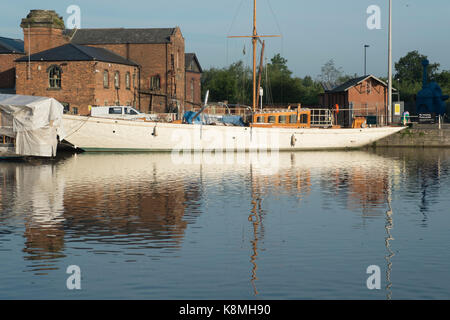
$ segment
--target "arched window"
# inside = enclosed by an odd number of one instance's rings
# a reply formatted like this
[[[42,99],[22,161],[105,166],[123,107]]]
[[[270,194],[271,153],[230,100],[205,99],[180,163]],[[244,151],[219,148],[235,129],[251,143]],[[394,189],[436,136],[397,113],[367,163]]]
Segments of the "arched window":
[[[130,89],[130,84],[131,80],[130,79],[131,77],[130,72],[127,72],[126,74],[125,81],[126,85],[126,89]]]
[[[61,88],[61,77],[62,71],[60,67],[55,65],[53,65],[48,69],[49,81],[49,88],[53,88],[57,89]]]
[[[118,71],[116,71],[114,77],[114,82],[115,88],[120,88],[120,75]]]
[[[103,79],[104,88],[109,88],[109,73],[106,69],[104,72]]]
[[[195,101],[194,93],[195,95],[194,88],[195,81],[193,78],[191,81],[191,89],[190,87],[191,91],[191,101],[195,102],[193,101]]]

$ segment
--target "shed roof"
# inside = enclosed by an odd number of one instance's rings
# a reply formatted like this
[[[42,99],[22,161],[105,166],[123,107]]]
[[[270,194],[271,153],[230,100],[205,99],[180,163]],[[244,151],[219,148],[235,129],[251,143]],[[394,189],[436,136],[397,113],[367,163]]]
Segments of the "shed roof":
[[[127,65],[138,66],[138,64],[132,61],[126,59],[121,56],[116,54],[113,52],[103,48],[98,48],[73,44],[67,44],[62,46],[54,48],[31,55],[30,58],[25,57],[15,60],[18,62],[24,62],[29,60],[32,61],[98,61],[121,64]]]
[[[351,79],[344,83],[332,89],[327,91],[328,92],[335,93],[340,92],[344,92],[355,86],[359,84],[367,79],[371,78],[380,83],[384,86],[388,86],[385,82],[376,77],[372,75],[368,75],[364,76]]]

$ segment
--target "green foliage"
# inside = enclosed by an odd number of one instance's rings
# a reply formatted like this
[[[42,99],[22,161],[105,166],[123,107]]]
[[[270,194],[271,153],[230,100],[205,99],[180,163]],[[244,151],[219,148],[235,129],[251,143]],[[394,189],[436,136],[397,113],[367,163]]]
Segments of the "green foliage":
[[[214,68],[204,71],[201,79],[202,85],[202,95],[205,96],[206,91],[210,90],[210,101],[227,101],[232,104],[241,103],[248,103],[251,98],[251,89],[248,84],[251,84],[251,70],[245,67],[242,61],[234,63],[227,68],[218,69]]]
[[[279,54],[276,54],[263,72],[261,87],[270,87],[271,99],[275,105],[294,103],[300,103],[306,106],[318,105],[318,96],[323,90],[320,84],[309,76],[303,78],[293,77],[287,65],[288,61]],[[252,105],[252,71],[249,67],[245,67],[242,61],[239,61],[226,68],[218,69],[214,68],[204,71],[202,78],[202,92],[204,97],[206,90],[210,90],[210,101],[227,101],[231,104],[241,104]],[[267,70],[268,77],[267,82],[265,76]],[[265,91],[265,95],[269,94]]]
[[[399,60],[395,65],[396,72],[395,79],[398,79],[399,81],[416,82],[421,82],[422,78],[423,70],[422,61],[428,57],[421,54],[417,51],[412,51],[405,56],[399,59]],[[440,65],[438,63],[430,64],[428,67],[428,71],[429,79],[433,79],[435,78]]]
[[[393,81],[393,86],[400,91],[401,100],[405,101],[409,106],[414,105],[415,101],[415,95],[421,90],[422,86],[423,68],[422,61],[428,57],[421,54],[417,51],[412,51],[405,56],[399,59],[399,60],[395,65],[396,74]],[[428,77],[430,81],[436,81],[441,87],[444,94],[450,94],[450,71],[446,71],[438,72],[440,64],[438,63],[431,63],[428,67]]]
[[[324,92],[319,81],[330,82],[339,85],[359,75],[345,75],[341,68],[336,66],[333,60],[328,61],[322,68],[318,80],[314,80],[309,76],[302,78],[294,77],[288,67],[288,61],[279,54],[276,54],[267,65],[262,77],[262,87],[270,86],[271,100],[274,105],[282,105],[300,103],[305,106],[314,106],[319,104],[319,94]],[[212,68],[203,72],[202,83],[203,97],[206,91],[210,89],[210,101],[227,101],[231,104],[241,104],[252,105],[252,72],[249,67],[245,67],[243,62],[239,61],[223,69]],[[422,60],[428,58],[417,51],[412,51],[400,59],[395,65],[396,74],[392,85],[400,91],[400,98],[409,105],[413,105],[416,94],[422,89]],[[431,63],[429,67],[429,79],[438,82],[442,89],[444,94],[450,94],[450,71],[439,72],[439,63]],[[265,78],[266,70],[268,75],[268,84]],[[268,92],[264,92],[267,99]]]

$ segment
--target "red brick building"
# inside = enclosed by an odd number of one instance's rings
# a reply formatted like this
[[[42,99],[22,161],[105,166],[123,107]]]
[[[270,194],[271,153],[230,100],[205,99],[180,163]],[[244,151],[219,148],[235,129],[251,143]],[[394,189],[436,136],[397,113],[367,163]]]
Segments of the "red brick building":
[[[114,90],[97,93],[94,100],[90,101],[89,105],[120,104],[130,103],[143,112],[182,112],[190,109],[192,105],[201,105],[200,86],[201,67],[196,57],[197,66],[188,71],[190,84],[194,79],[194,96],[187,96],[187,87],[192,92],[190,86],[186,84],[185,53],[185,43],[180,28],[122,29],[90,29],[66,30],[63,19],[52,10],[32,10],[25,19],[22,19],[21,26],[24,32],[23,53],[31,55],[68,44],[87,46],[106,50],[136,64],[137,71],[131,74],[133,97],[132,101],[126,93],[118,96]],[[75,95],[69,100],[64,96],[63,102],[81,106],[79,110],[87,108],[86,101]],[[83,67],[78,72],[72,71],[71,76],[80,77],[79,79],[71,78],[73,82],[81,85],[80,81],[84,81],[83,73],[86,69],[86,63],[82,63]],[[37,83],[32,87],[22,86],[17,93],[32,94],[37,91]],[[63,91],[46,90],[47,95],[58,99]],[[18,77],[24,77],[24,59],[17,63],[20,70]],[[13,58],[9,59],[0,57],[0,65],[6,65],[10,67]],[[10,71],[9,75],[5,75],[10,84],[13,78]],[[74,67],[74,60],[68,60],[66,65]],[[17,79],[23,85],[26,79]],[[33,75],[37,70],[27,71]],[[48,85],[48,78],[42,85]],[[92,86],[91,81],[85,86]],[[41,81],[45,77],[37,78]]]
[[[185,108],[185,44],[180,28],[153,29],[81,29],[68,33],[71,43],[79,44],[108,49],[128,59],[135,61],[140,65],[139,88],[139,97],[138,108],[143,112],[171,112],[178,111],[182,112]]]
[[[197,107],[201,105],[201,81],[202,69],[200,64],[195,54],[196,53],[186,53],[185,56],[185,86],[186,97],[185,99],[186,107],[191,108]]]
[[[16,74],[15,71],[15,60],[24,56],[24,46],[23,41],[15,39],[0,37],[0,89],[14,89],[15,87]]]
[[[319,102],[322,107],[334,109],[337,104],[341,110],[345,110],[352,109],[352,116],[368,116],[366,115],[378,116],[378,123],[384,123],[387,116],[387,111],[388,87],[386,83],[372,75],[368,75],[353,79],[352,79],[330,90],[325,90],[325,92],[319,96]],[[340,112],[342,117],[344,113]]]
[[[90,111],[88,106],[103,105],[132,105],[136,102],[137,90],[132,80],[138,72],[138,64],[128,60],[112,52],[102,48],[96,48],[71,44],[67,44],[62,46],[34,54],[29,57],[25,56],[15,61],[17,78],[16,89],[16,94],[52,97],[58,100],[65,106],[66,112],[73,114],[88,115]]]

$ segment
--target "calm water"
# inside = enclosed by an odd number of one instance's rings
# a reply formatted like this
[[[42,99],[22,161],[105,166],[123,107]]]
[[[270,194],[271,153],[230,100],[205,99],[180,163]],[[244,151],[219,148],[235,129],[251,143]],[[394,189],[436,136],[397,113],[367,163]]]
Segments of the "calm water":
[[[450,150],[401,149],[370,152],[281,153],[277,168],[248,161],[230,161],[226,164],[212,164],[204,159],[193,159],[193,164],[174,164],[170,154],[86,154],[70,156],[53,162],[0,162],[0,299],[92,299],[440,299],[450,299]],[[81,290],[68,291],[66,268],[77,264],[81,270]],[[381,270],[381,290],[368,290],[366,268],[377,264]]]

